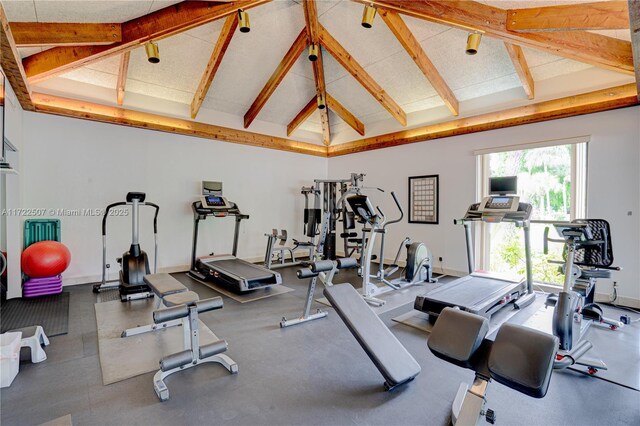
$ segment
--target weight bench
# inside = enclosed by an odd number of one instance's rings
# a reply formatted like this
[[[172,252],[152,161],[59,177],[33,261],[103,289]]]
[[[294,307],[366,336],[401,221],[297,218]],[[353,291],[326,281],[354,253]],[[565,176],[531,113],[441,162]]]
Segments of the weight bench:
[[[170,275],[166,273],[159,273],[144,276],[143,281],[147,284],[151,291],[156,297],[154,310],[163,307],[170,307],[185,304],[193,303],[199,300],[197,293],[190,291],[182,284]],[[155,323],[131,328],[123,331],[121,337],[127,337],[174,326],[178,326],[183,323],[177,319],[157,324]]]
[[[223,302],[220,296],[182,304],[154,311],[153,316],[154,324],[163,324],[174,321],[181,321],[184,331],[184,350],[164,357],[160,361],[160,369],[154,376],[153,380],[155,393],[161,401],[169,400],[169,392],[164,380],[167,376],[203,363],[212,362],[221,364],[234,375],[238,372],[238,366],[231,358],[223,354],[229,346],[225,340],[219,340],[203,346],[199,344],[198,314],[223,308]],[[190,292],[182,292],[175,295],[184,295]]]
[[[452,423],[460,425],[476,425],[483,416],[492,425],[495,421],[495,411],[485,408],[487,387],[491,379],[534,398],[541,398],[545,396],[549,385],[558,346],[558,337],[526,327],[507,323],[501,326],[493,342],[485,338],[489,328],[489,321],[484,317],[448,307],[441,312],[428,340],[428,347],[437,357],[458,366],[475,371],[476,375],[472,386],[461,383],[452,406]]]
[[[330,271],[326,278],[324,294],[337,313],[385,379],[384,385],[386,390],[391,390],[398,386],[411,381],[420,373],[421,367],[406,349],[372,310],[356,289],[350,284],[341,284],[333,285],[332,280],[335,273],[339,269],[343,269],[357,267],[357,260],[349,257],[335,261],[326,260],[311,263],[310,268],[298,271],[298,278],[308,278],[323,272]]]

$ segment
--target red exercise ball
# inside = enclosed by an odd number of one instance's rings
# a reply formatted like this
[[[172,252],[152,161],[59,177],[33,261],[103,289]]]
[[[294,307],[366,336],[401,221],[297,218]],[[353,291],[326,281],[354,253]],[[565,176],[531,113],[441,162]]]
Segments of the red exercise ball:
[[[21,257],[21,265],[23,273],[32,278],[39,278],[55,276],[60,274],[67,269],[70,263],[71,255],[67,247],[62,243],[55,241],[41,241],[31,245],[24,250]]]

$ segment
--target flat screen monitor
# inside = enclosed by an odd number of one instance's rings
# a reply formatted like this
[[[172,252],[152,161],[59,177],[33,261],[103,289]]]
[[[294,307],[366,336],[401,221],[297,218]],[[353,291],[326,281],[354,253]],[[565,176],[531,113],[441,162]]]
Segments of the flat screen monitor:
[[[490,182],[489,195],[498,195],[517,194],[517,176],[505,176],[503,177],[491,177]]]

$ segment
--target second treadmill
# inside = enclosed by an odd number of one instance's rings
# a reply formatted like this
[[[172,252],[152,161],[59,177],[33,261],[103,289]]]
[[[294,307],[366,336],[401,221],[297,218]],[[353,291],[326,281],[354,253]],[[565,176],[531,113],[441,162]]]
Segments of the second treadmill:
[[[229,201],[222,196],[222,182],[203,182],[203,195],[200,200],[193,203],[192,208],[194,215],[194,225],[190,275],[206,284],[208,280],[238,293],[241,293],[275,285],[282,284],[281,274],[236,257],[237,250],[239,229],[241,220],[248,219],[248,215],[242,214],[236,204]],[[224,217],[231,216],[235,217],[235,227],[232,254],[202,257],[196,257],[199,228],[200,221],[210,217]]]
[[[415,309],[429,314],[430,318],[435,319],[445,307],[457,307],[463,310],[489,318],[494,313],[511,304],[518,309],[528,306],[536,298],[533,289],[530,244],[530,218],[532,210],[531,204],[519,202],[519,197],[511,194],[516,193],[516,177],[511,177],[491,178],[490,185],[492,195],[470,206],[463,219],[453,221],[464,225],[466,239],[469,275],[463,277],[416,298],[414,305]],[[491,223],[510,222],[523,229],[524,234],[526,269],[526,280],[512,280],[501,278],[484,273],[474,272],[474,254],[471,230],[471,223],[481,221]]]

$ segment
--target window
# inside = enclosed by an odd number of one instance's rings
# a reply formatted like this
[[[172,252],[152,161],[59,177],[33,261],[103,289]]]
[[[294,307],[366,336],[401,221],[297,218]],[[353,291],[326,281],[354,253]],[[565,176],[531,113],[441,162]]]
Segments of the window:
[[[553,226],[535,221],[568,221],[586,216],[586,158],[588,138],[583,137],[569,140],[555,141],[505,148],[500,150],[477,152],[479,160],[478,188],[481,197],[488,195],[488,177],[518,175],[518,194],[522,201],[531,203],[533,207],[531,230],[531,246],[533,277],[534,281],[561,285],[564,279],[556,264],[549,263],[548,260],[562,260],[563,245],[550,243],[548,255],[543,252],[543,236],[545,227],[550,226],[550,236],[556,237]],[[479,228],[479,237],[481,242],[478,246],[480,263],[480,269],[502,274],[524,276],[525,272],[524,238],[522,230],[509,223],[491,224],[483,223]]]

